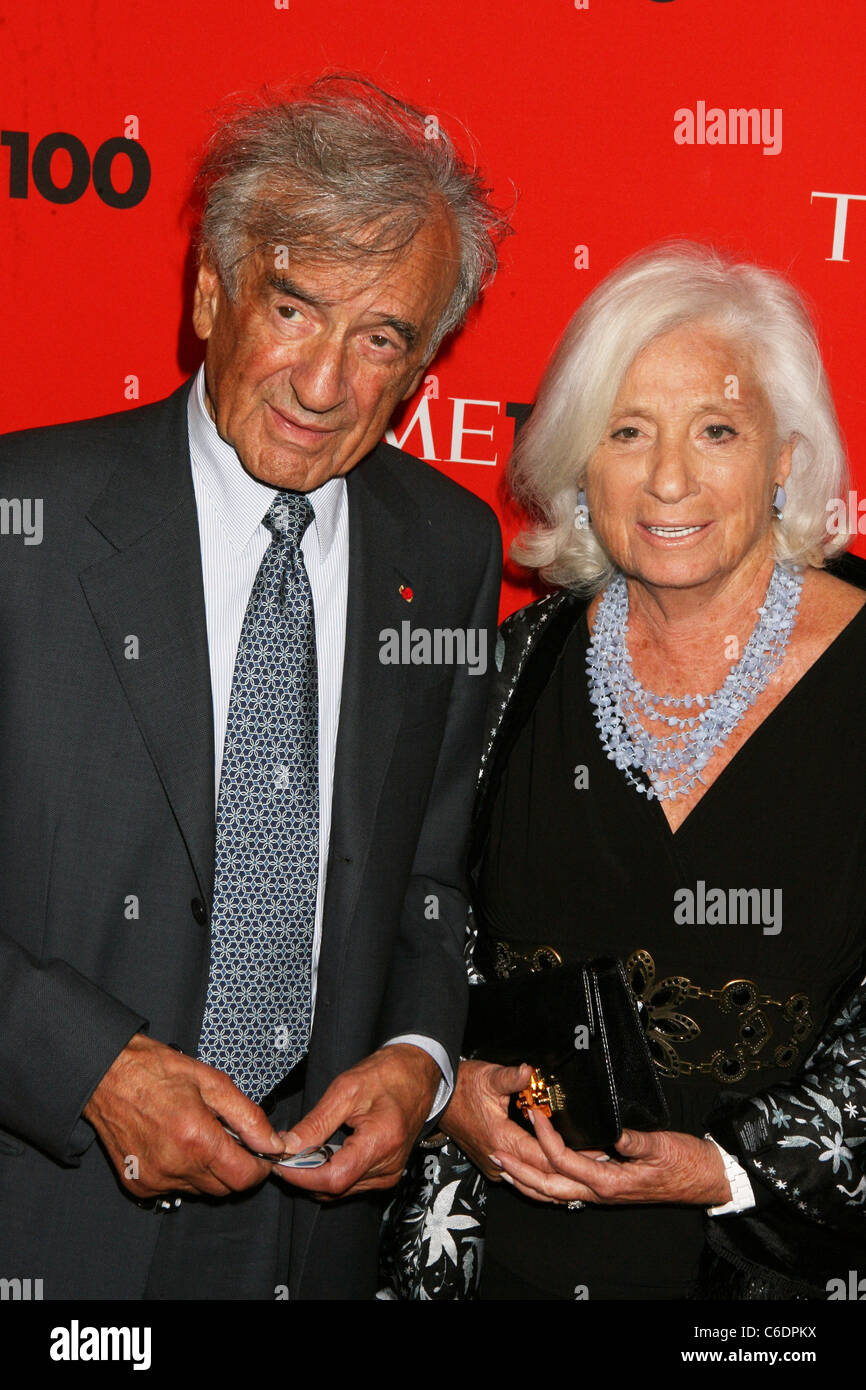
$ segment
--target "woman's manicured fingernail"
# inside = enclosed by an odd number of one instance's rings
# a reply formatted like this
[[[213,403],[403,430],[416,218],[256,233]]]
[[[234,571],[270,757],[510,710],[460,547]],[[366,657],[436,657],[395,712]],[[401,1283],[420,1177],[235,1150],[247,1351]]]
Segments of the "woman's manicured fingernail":
[[[535,1126],[535,1114],[532,1109],[528,1109],[528,1118],[534,1129]]]
[[[502,1172],[502,1180],[514,1186],[514,1180],[508,1173]]]
[[[489,1161],[495,1166],[500,1169],[502,1168],[502,1164],[500,1160],[493,1155],[488,1155]]]

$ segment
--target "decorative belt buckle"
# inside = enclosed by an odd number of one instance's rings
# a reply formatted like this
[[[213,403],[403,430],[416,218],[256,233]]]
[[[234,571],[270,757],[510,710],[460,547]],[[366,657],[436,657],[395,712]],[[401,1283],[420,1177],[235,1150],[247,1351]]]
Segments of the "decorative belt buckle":
[[[528,1087],[519,1092],[516,1097],[516,1105],[526,1119],[532,1107],[538,1109],[549,1119],[554,1112],[565,1109],[565,1095],[553,1076],[548,1080],[540,1069],[534,1069]]]

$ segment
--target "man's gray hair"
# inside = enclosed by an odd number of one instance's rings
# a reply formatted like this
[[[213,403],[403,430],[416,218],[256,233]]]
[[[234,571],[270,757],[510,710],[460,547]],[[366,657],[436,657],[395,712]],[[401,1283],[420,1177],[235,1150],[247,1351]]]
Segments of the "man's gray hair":
[[[281,246],[311,262],[354,261],[375,255],[387,260],[398,256],[428,219],[444,211],[451,215],[459,241],[460,267],[456,286],[427,347],[431,356],[445,335],[460,327],[482,289],[493,279],[497,266],[495,242],[509,230],[506,217],[493,206],[479,172],[461,158],[436,117],[409,106],[362,77],[351,74],[326,74],[287,100],[262,99],[239,106],[213,131],[196,178],[201,250],[217,271],[230,300],[240,294],[245,256],[260,247]]]
[[[737,346],[758,378],[774,414],[778,444],[795,439],[783,517],[771,521],[775,555],[781,562],[819,566],[848,544],[847,529],[827,531],[832,501],[847,496],[847,460],[813,324],[798,291],[782,276],[749,263],[738,263],[703,244],[681,241],[662,244],[632,258],[604,279],[569,322],[542,379],[531,418],[519,434],[509,468],[510,489],[536,524],[511,547],[514,560],[539,569],[547,581],[592,593],[605,586],[614,570],[592,527],[575,529],[575,508],[587,463],[600,443],[620,387],[634,359],[652,340],[684,324],[701,324]]]

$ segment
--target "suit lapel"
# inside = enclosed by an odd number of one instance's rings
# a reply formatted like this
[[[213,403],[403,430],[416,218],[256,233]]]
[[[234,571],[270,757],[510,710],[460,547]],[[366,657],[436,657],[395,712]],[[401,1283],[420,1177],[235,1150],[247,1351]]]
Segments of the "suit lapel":
[[[186,409],[189,383],[153,409],[148,429],[138,427],[129,451],[90,510],[89,520],[116,549],[79,575],[92,614],[185,841],[206,903],[212,898],[214,852],[213,720],[198,523],[189,457]]]

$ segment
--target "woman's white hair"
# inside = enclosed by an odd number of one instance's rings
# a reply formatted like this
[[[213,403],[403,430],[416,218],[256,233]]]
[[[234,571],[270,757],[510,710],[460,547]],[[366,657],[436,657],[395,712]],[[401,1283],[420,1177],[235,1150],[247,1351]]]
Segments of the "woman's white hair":
[[[575,508],[586,465],[602,439],[616,396],[635,357],[655,338],[686,323],[701,323],[749,352],[750,362],[773,410],[779,443],[796,438],[783,516],[772,521],[775,554],[779,561],[821,567],[828,557],[846,548],[850,533],[844,528],[827,534],[831,499],[847,497],[848,465],[813,324],[798,292],[780,275],[747,263],[737,263],[701,243],[668,242],[635,256],[609,275],[591,294],[570,321],[543,376],[530,419],[519,434],[507,473],[511,492],[531,516],[534,525],[515,542],[510,553],[520,564],[539,569],[547,582],[593,593],[606,585],[615,568],[592,528],[576,529]]]

